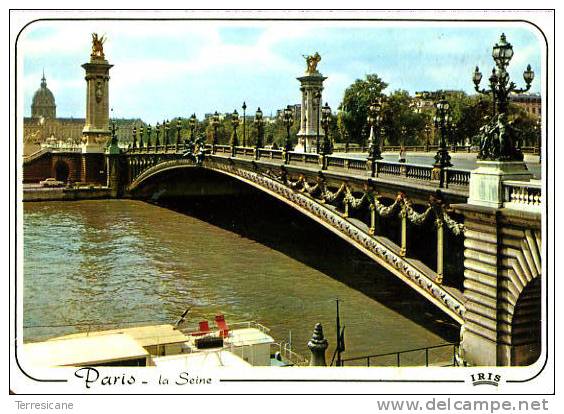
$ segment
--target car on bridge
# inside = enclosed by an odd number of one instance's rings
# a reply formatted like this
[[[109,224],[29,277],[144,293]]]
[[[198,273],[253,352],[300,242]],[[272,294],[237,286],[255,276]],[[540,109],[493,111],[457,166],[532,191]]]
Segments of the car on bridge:
[[[43,187],[61,187],[65,185],[65,183],[61,181],[59,181],[54,178],[48,178],[40,182],[40,185]]]

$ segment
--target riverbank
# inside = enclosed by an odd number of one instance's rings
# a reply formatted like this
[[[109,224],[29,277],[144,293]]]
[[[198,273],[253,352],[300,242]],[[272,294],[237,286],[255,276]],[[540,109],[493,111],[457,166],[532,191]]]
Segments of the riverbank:
[[[111,190],[107,187],[93,187],[95,186],[87,187],[71,188],[61,187],[51,188],[47,187],[43,187],[39,184],[23,184],[23,201],[26,202],[49,201],[64,201],[91,200],[102,199],[111,197]]]

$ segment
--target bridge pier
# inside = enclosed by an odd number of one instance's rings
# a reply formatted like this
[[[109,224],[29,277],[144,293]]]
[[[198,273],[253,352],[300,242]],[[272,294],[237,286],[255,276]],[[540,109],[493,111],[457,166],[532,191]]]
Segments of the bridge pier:
[[[505,208],[496,208],[466,204],[455,206],[455,210],[465,216],[464,267],[464,295],[467,300],[464,321],[461,331],[461,358],[469,365],[492,366],[505,366],[530,365],[537,360],[541,352],[541,222],[538,214]]]

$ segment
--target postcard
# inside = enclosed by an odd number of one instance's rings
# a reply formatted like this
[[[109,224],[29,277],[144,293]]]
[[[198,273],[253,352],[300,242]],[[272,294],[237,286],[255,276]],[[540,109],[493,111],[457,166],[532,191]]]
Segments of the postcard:
[[[72,400],[86,395],[263,394],[372,394],[379,397],[377,411],[548,410],[546,395],[555,394],[554,202],[547,195],[554,186],[554,11],[368,10],[205,11],[157,10],[11,10],[10,15],[10,316],[10,389],[15,409],[86,410],[86,400]]]

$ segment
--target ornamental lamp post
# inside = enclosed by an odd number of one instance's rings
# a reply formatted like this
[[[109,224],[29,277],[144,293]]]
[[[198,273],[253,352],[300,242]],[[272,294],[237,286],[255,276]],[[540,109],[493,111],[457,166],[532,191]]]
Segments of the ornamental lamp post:
[[[439,174],[439,187],[443,189],[444,181],[444,168],[452,166],[451,158],[448,152],[446,140],[451,121],[450,108],[449,102],[443,96],[435,105],[436,110],[433,119],[436,128],[439,132],[440,139],[439,144],[439,148],[435,157],[434,170],[435,168],[435,174]]]
[[[180,145],[181,127],[182,127],[180,118],[178,118],[176,124],[177,134],[175,146],[175,150],[178,151]]]
[[[450,140],[452,148],[452,151],[455,152],[457,151],[458,139],[457,141],[458,131],[458,126],[456,122],[452,122],[449,129],[450,135]]]
[[[314,94],[314,100],[313,100],[315,108],[317,113],[316,132],[316,153],[320,153],[320,135],[319,131],[320,127],[320,121],[321,101],[322,95],[320,91],[316,91]]]
[[[167,151],[169,143],[169,132],[170,126],[169,128],[170,123],[167,119],[166,121],[163,121],[163,141],[165,149],[165,153]]]
[[[238,125],[239,127],[240,120],[239,115],[236,109],[235,109],[233,113],[231,118],[231,122],[233,127],[233,132],[231,142],[231,156],[234,157],[235,155],[236,148],[239,144],[238,142],[237,129]]]
[[[215,148],[218,143],[218,129],[220,122],[219,115],[217,111],[216,110],[212,116],[211,123],[211,124],[213,128],[213,134],[212,149],[212,153],[215,153]],[[192,137],[192,144],[193,142],[193,135]]]
[[[147,150],[149,150],[149,148],[151,145],[151,136],[152,128],[150,124],[149,124],[146,129],[147,135]]]
[[[331,115],[331,109],[327,103],[321,108],[321,117],[322,117],[321,121],[322,127],[324,131],[324,135],[320,152],[323,155],[328,155],[332,153],[331,147],[331,143],[329,137],[329,127]]]
[[[429,123],[425,124],[424,130],[426,139],[425,148],[425,152],[429,152],[429,148],[430,136],[432,128],[431,127]]]
[[[286,160],[288,163],[289,153],[292,150],[292,145],[290,137],[290,129],[294,121],[292,108],[289,104],[283,111],[283,121],[287,131],[286,137],[284,145],[284,150],[286,154]]]
[[[348,114],[346,105],[343,105],[341,109],[340,116],[342,126],[343,127],[339,129],[342,131],[342,135],[344,135],[345,145],[345,153],[348,153],[349,149],[350,140],[350,136],[348,132],[345,127],[346,123],[345,119],[348,119],[349,114]]]
[[[380,148],[380,128],[382,104],[380,100],[378,100],[369,105],[367,121],[370,127],[369,146],[368,151],[368,155],[367,159],[371,162],[372,168],[373,170],[375,166],[375,161],[382,159]]]
[[[132,132],[133,137],[132,138],[132,148],[135,149],[137,145],[137,130],[136,126],[134,126]]]
[[[143,138],[144,128],[142,124],[139,129],[139,149],[141,150],[143,147]]]
[[[537,148],[539,156],[539,164],[541,163],[542,151],[541,152],[542,134],[541,120],[540,118],[536,121],[535,126],[535,130],[537,137]]]
[[[246,147],[246,111],[247,105],[246,107],[246,102],[244,101],[242,106],[243,112],[243,147]]]
[[[407,162],[406,161],[405,154],[405,140],[407,132],[407,128],[403,125],[400,129],[400,137],[401,135],[400,142],[401,140],[400,145],[399,157],[398,162],[403,163]]]
[[[257,139],[255,145],[255,158],[258,159],[260,158],[260,154],[259,150],[263,145],[263,130],[264,124],[263,113],[260,108],[259,106],[255,114],[255,116],[254,123],[257,129]]]
[[[512,161],[523,161],[523,155],[520,149],[514,145],[518,140],[516,136],[517,132],[508,122],[507,117],[509,98],[510,93],[523,93],[529,91],[535,76],[529,64],[523,74],[523,78],[525,82],[525,88],[517,88],[516,84],[510,80],[509,74],[506,70],[514,54],[512,45],[506,41],[506,35],[502,33],[499,42],[495,44],[492,50],[492,55],[495,65],[489,78],[489,89],[480,89],[479,85],[482,79],[482,75],[477,65],[472,77],[476,92],[485,95],[491,95],[493,102],[492,117],[489,123],[482,128],[480,134],[480,151],[478,155],[478,160]]]
[[[190,134],[190,140],[191,144],[193,144],[195,139],[195,133],[196,125],[197,121],[195,113],[194,113],[190,116],[189,120]],[[212,125],[213,123],[213,117],[212,119]]]
[[[158,150],[158,148],[160,145],[160,141],[159,137],[161,128],[160,124],[157,121],[155,132],[156,132],[155,149],[156,150]]]

